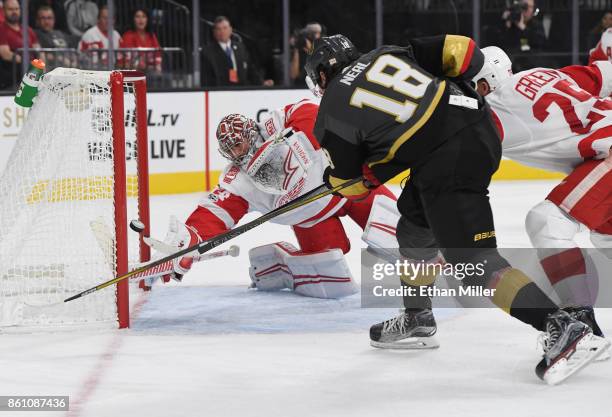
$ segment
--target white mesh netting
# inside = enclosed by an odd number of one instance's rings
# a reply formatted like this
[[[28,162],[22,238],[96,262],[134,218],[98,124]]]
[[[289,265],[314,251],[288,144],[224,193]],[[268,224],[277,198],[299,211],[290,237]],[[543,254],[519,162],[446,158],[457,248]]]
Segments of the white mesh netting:
[[[113,150],[111,115],[110,72],[92,72],[59,68],[45,75],[42,88],[21,132],[0,181],[0,329],[4,326],[47,326],[105,322],[116,326],[117,314],[115,285],[69,303],[62,303],[65,298],[114,277],[116,263]],[[127,168],[128,219],[138,218],[135,143],[136,130],[134,114],[136,104],[133,84],[124,83]],[[132,261],[138,261],[138,236],[131,231],[129,253]]]

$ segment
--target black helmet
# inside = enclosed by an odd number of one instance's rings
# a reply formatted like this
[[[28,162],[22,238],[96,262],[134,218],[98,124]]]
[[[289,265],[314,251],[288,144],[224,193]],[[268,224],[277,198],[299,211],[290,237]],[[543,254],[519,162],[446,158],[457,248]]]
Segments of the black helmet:
[[[352,62],[359,58],[361,54],[357,50],[351,41],[343,35],[337,35],[323,37],[315,41],[312,53],[308,55],[305,66],[307,77],[307,82],[312,89],[317,86],[322,87],[321,82],[320,72],[324,73],[328,82],[344,68]]]

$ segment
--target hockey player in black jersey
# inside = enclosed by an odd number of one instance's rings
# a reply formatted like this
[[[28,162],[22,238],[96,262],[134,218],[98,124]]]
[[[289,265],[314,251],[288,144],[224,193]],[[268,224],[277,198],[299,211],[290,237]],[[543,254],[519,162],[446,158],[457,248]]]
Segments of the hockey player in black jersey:
[[[463,36],[445,35],[414,40],[406,47],[384,46],[362,55],[345,36],[321,37],[306,62],[307,84],[322,98],[314,132],[316,137],[329,154],[332,166],[325,179],[332,186],[363,175],[364,182],[340,191],[347,198],[361,199],[372,189],[410,168],[410,177],[397,203],[401,216],[396,233],[403,256],[408,259],[436,261],[440,247],[445,260],[451,264],[484,262],[486,266],[484,277],[464,279],[462,284],[495,290],[492,302],[514,317],[547,334],[544,357],[536,368],[536,374],[550,384],[558,383],[586,365],[607,349],[608,341],[593,336],[590,328],[561,310],[521,271],[512,267],[497,251],[493,217],[488,198],[488,186],[501,158],[500,141],[486,104],[467,83],[482,68],[484,56],[471,39]],[[404,297],[405,310],[399,316],[373,326],[370,330],[372,345],[379,347],[397,347],[402,340],[432,336],[436,330],[430,298]],[[402,279],[402,285],[423,286],[433,284],[434,276],[422,276],[415,280]]]

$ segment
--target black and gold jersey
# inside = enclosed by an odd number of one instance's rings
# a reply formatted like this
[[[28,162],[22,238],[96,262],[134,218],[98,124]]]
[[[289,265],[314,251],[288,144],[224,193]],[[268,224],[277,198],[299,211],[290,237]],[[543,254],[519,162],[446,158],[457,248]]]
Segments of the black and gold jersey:
[[[485,61],[482,53],[470,38],[454,35],[443,35],[413,40],[408,47],[384,46],[363,55],[346,68],[329,83],[322,99],[314,132],[321,145],[328,151],[333,165],[332,176],[338,179],[350,179],[362,175],[362,165],[367,165],[378,180],[384,182],[405,170],[414,166],[422,158],[458,131],[488,115],[483,100],[464,82],[477,74]],[[461,113],[458,117],[448,118],[449,107],[458,102]],[[472,107],[462,105],[461,97],[469,98]]]

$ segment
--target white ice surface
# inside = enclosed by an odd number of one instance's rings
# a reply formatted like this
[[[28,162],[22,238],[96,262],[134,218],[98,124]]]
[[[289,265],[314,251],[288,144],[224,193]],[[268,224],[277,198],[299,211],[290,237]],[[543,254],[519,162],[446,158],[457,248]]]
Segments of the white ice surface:
[[[158,286],[139,301],[129,331],[66,331],[53,333],[0,334],[0,395],[71,395],[71,413],[0,413],[9,416],[170,416],[343,416],[524,417],[612,417],[612,361],[592,365],[560,386],[548,387],[539,381],[532,370],[539,359],[535,331],[496,310],[441,310],[437,312],[441,348],[433,351],[383,351],[368,347],[368,327],[396,313],[388,309],[360,309],[358,296],[338,301],[309,299],[289,293],[261,293],[247,290],[247,251],[252,246],[280,240],[295,241],[287,227],[267,224],[232,241],[243,249],[239,258],[223,258],[196,265],[181,284]],[[529,247],[522,223],[527,210],[544,197],[554,182],[496,182],[492,187],[492,198],[499,244],[508,247]],[[200,198],[198,194],[152,197],[153,236],[163,237],[170,213],[185,218]],[[356,277],[359,273],[360,230],[349,221],[344,223],[355,247],[347,257]],[[598,310],[598,317],[605,333],[612,334],[612,310]],[[588,247],[588,237],[582,234],[579,241]]]

